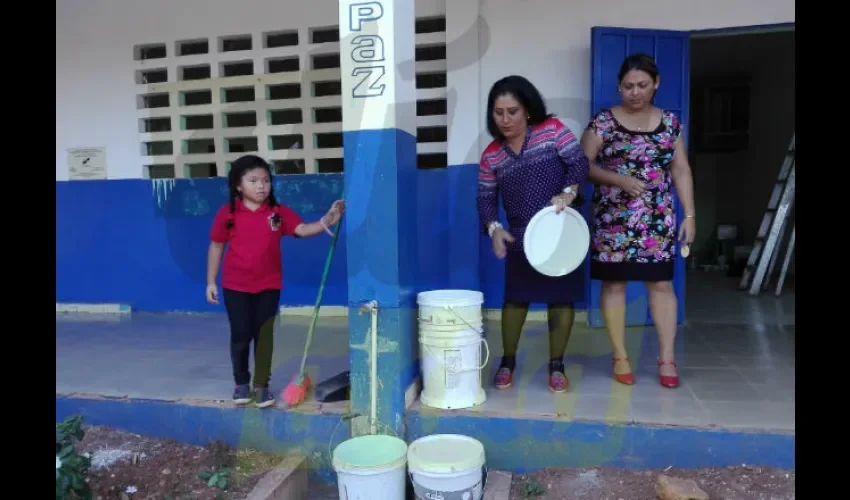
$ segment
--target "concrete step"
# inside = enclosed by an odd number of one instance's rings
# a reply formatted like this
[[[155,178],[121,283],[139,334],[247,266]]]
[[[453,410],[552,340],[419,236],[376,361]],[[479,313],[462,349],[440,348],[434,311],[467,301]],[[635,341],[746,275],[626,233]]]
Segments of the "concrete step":
[[[306,500],[308,491],[308,470],[307,457],[292,455],[284,458],[279,465],[265,474],[248,496],[248,500]]]
[[[487,477],[487,481],[483,497],[483,500],[509,500],[512,480],[512,473],[507,471],[493,470],[489,470]]]

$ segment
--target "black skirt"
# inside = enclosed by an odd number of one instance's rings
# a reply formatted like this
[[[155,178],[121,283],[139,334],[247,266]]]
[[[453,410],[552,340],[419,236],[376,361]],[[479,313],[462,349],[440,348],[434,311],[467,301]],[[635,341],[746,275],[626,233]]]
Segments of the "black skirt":
[[[585,297],[585,266],[580,266],[570,274],[560,277],[552,277],[541,274],[530,265],[522,249],[514,249],[507,252],[505,267],[505,285],[504,292],[505,302],[518,303],[561,304],[581,302]]]
[[[591,259],[591,278],[596,280],[626,282],[632,281],[653,282],[672,281],[674,273],[674,260],[664,262],[654,263],[616,262],[602,262]]]

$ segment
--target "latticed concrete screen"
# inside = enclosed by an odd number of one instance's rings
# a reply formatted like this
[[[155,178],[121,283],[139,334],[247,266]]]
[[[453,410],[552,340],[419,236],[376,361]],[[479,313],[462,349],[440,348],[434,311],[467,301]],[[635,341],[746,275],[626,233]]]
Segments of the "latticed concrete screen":
[[[151,43],[135,46],[135,75],[140,141],[143,159],[142,176],[148,178],[197,178],[226,176],[231,162],[245,153],[255,153],[271,161],[276,175],[343,172],[343,152],[339,34],[337,25],[228,36],[219,36],[179,41],[175,44]],[[446,168],[448,135],[446,43],[446,22],[444,16],[416,19],[417,153],[419,168]]]

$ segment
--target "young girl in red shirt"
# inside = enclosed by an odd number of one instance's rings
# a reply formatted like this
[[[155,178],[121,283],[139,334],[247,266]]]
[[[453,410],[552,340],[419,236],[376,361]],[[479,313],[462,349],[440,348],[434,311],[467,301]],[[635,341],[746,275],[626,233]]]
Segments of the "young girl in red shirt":
[[[206,298],[210,304],[219,304],[219,296],[216,281],[223,254],[222,277],[223,298],[231,329],[230,351],[236,385],[232,397],[235,404],[249,404],[252,399],[249,365],[249,349],[252,342],[254,346],[255,372],[253,383],[253,398],[257,407],[263,408],[273,406],[276,400],[269,389],[273,348],[273,335],[274,321],[277,315],[282,284],[281,238],[285,236],[310,237],[326,232],[332,234],[329,228],[339,221],[345,210],[344,200],[334,202],[327,213],[318,222],[306,223],[290,208],[277,202],[273,193],[271,170],[267,162],[256,155],[246,155],[233,162],[228,176],[229,192],[229,203],[221,208],[214,218],[210,235],[211,241],[208,252]]]

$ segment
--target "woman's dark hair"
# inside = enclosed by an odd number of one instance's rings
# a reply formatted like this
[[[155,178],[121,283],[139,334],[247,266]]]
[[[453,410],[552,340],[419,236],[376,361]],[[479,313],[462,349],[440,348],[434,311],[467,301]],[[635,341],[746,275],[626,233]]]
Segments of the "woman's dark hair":
[[[626,57],[622,64],[618,74],[618,83],[622,81],[626,74],[634,70],[645,72],[655,81],[657,81],[660,74],[654,59],[650,56],[644,53],[635,53]]]
[[[244,176],[250,171],[259,168],[263,169],[272,177],[271,167],[265,160],[255,155],[245,155],[232,162],[228,175],[230,218],[227,223],[227,228],[231,229],[234,224],[233,215],[235,211],[235,202],[241,195],[238,189]],[[278,205],[272,188],[266,201],[267,205],[272,208]],[[273,217],[280,217],[276,213]]]
[[[493,138],[499,141],[504,141],[504,136],[500,131],[493,117],[493,110],[497,99],[503,95],[510,94],[523,106],[528,114],[528,124],[533,126],[541,123],[553,115],[549,114],[542,96],[535,86],[526,78],[516,75],[512,75],[503,78],[494,83],[489,92],[487,104],[487,114],[486,118],[487,130]]]

